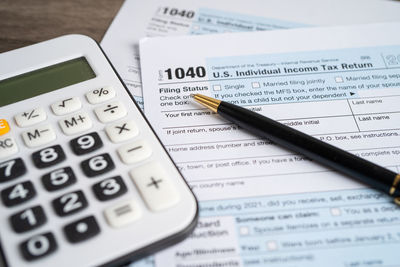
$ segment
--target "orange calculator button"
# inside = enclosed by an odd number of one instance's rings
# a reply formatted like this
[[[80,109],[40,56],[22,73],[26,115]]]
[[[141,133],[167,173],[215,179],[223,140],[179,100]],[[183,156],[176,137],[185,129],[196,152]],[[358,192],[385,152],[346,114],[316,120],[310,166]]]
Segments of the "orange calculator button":
[[[4,119],[0,119],[0,136],[5,134],[9,132],[10,130],[10,128],[8,122]]]

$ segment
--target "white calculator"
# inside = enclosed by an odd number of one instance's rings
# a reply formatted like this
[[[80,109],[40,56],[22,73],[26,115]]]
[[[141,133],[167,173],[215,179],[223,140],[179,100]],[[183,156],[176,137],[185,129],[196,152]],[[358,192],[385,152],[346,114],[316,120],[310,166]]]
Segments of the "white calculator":
[[[87,37],[79,35],[70,35],[0,54],[0,235],[2,258],[6,266],[107,266],[122,265],[178,242],[190,234],[196,225],[198,214],[196,199],[131,96],[96,42]]]

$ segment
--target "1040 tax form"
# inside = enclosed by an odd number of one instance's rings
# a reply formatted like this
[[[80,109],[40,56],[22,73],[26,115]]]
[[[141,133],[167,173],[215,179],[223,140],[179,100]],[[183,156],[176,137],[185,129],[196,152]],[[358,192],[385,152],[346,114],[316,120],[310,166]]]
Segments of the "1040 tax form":
[[[301,0],[217,0],[126,0],[121,9],[102,40],[101,45],[139,105],[143,108],[140,73],[140,61],[138,47],[139,40],[144,37],[165,36],[210,34],[229,32],[258,31],[304,27],[319,25],[342,25],[358,23],[386,22],[397,21],[400,13],[400,4],[392,1],[382,0]]]
[[[400,24],[389,23],[342,27],[310,28],[279,31],[223,34],[215,35],[150,38],[141,41],[140,50],[145,113],[164,144],[199,199],[201,219],[196,230],[188,240],[155,256],[156,266],[200,267],[219,266],[398,266],[400,262],[397,252],[400,248],[400,210],[384,194],[312,162],[304,157],[278,147],[266,140],[259,139],[194,103],[190,94],[200,93],[246,107],[400,173],[400,36],[398,32]]]

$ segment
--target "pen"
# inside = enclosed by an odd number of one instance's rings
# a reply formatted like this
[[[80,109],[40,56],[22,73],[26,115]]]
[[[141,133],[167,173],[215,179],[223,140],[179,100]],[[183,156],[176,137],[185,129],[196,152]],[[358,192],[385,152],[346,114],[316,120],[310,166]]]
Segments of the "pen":
[[[400,206],[400,191],[398,187],[400,180],[400,175],[392,171],[356,156],[348,152],[317,139],[262,115],[239,106],[199,94],[192,95],[196,101],[218,114],[227,120],[232,122],[254,134],[264,138],[267,138],[273,142],[295,152],[302,154],[315,161],[347,175],[384,192],[393,197],[396,204]]]

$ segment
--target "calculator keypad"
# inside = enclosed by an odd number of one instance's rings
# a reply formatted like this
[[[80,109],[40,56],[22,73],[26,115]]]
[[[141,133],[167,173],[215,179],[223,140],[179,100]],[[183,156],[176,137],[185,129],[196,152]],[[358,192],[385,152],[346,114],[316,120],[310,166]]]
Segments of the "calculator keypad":
[[[29,208],[15,214],[10,217],[11,226],[15,232],[20,233],[32,230],[37,228],[46,223],[47,219],[43,209],[41,206],[35,206],[30,208]]]
[[[31,181],[25,181],[25,182],[19,183],[2,190],[1,193],[1,197],[4,205],[8,207],[11,207],[25,202],[33,198],[36,194],[36,192]]]
[[[119,101],[115,102],[113,102],[99,107],[94,110],[98,119],[103,123],[108,123],[114,121],[115,121],[126,116],[127,115],[127,111],[123,103]]]
[[[0,183],[7,182],[17,178],[20,177],[26,173],[26,168],[25,164],[21,158],[16,158],[11,160],[10,160],[0,163]]]
[[[34,163],[36,167],[40,169],[49,167],[59,163],[65,160],[66,156],[61,146],[59,145],[54,145],[56,146],[49,147],[36,152],[32,154],[32,158]]]
[[[78,110],[82,107],[82,104],[78,97],[70,97],[72,98],[67,98],[60,101],[56,102],[51,105],[51,108],[54,114],[59,116],[68,114],[74,112]]]
[[[169,179],[163,168],[156,162],[152,162],[133,169],[130,173],[132,179],[136,185],[140,192],[148,207],[153,211],[158,211],[163,210],[172,206],[176,204],[179,200],[179,195],[175,188]]]
[[[47,124],[37,127],[36,127],[22,133],[22,137],[26,146],[32,148],[44,145],[49,143],[55,140],[56,138],[56,134],[52,126],[48,124]]]
[[[110,140],[114,143],[118,143],[126,141],[131,139],[135,137],[139,134],[139,131],[135,123],[131,120],[124,120],[120,122],[119,122],[109,125],[105,128],[107,134]]]
[[[78,190],[79,191],[76,191],[65,194],[58,198],[57,198],[51,202],[56,213],[56,214],[62,217],[77,213],[78,212],[84,209],[88,206],[88,203],[82,191]]]
[[[2,159],[10,156],[17,153],[18,151],[18,147],[16,143],[14,138],[9,136],[4,136],[6,137],[0,137],[0,159]]]
[[[68,241],[72,243],[76,243],[84,241],[93,237],[100,233],[100,228],[94,216],[89,216],[74,222],[65,226],[64,228],[64,232],[66,236]]]
[[[152,152],[151,148],[150,147],[144,140],[140,140],[132,143],[129,143],[120,147],[118,150],[118,153],[122,161],[126,164],[133,164],[142,161],[147,158],[151,156]]]
[[[3,135],[7,134],[10,130],[10,127],[8,121],[4,119],[0,119],[0,136]]]
[[[26,147],[31,148],[40,147],[30,155],[34,166],[42,172],[38,177],[27,177],[31,179],[38,179],[47,194],[53,194],[51,206],[56,216],[65,217],[82,212],[89,206],[89,202],[83,190],[77,190],[81,179],[93,178],[91,192],[97,201],[112,204],[102,209],[103,218],[111,228],[124,227],[142,218],[143,211],[137,200],[128,195],[129,191],[128,180],[134,185],[151,212],[163,210],[176,204],[179,199],[179,195],[160,164],[152,162],[138,167],[134,165],[145,161],[153,155],[152,147],[143,139],[136,139],[140,132],[134,120],[126,118],[128,111],[121,101],[107,102],[117,96],[113,87],[102,87],[90,91],[85,95],[88,103],[93,104],[92,113],[84,108],[80,97],[67,97],[50,105],[52,119],[57,121],[61,135],[74,136],[68,141],[69,147],[64,147],[64,144],[56,144],[46,147],[41,147],[56,140],[59,134],[52,123],[38,124],[47,120],[47,115],[44,108],[34,108],[18,114],[14,118],[18,127],[31,127],[22,130],[21,137]],[[0,192],[3,205],[7,207],[21,207],[9,215],[9,223],[13,231],[18,234],[25,233],[46,227],[46,222],[52,220],[51,216],[45,213],[44,203],[29,203],[37,194],[32,181],[13,182],[27,173],[27,168],[22,158],[15,158],[0,163],[0,183],[9,183]],[[55,252],[58,246],[56,236],[51,232],[44,231],[18,243],[21,254],[26,261],[39,259]],[[98,236],[101,232],[99,218],[89,214],[84,217],[62,225],[60,229],[69,243],[80,243]],[[114,151],[124,165],[131,165],[130,180],[127,174],[104,176],[113,171],[117,166],[111,153],[100,152],[104,145],[103,141],[114,146]],[[0,159],[18,153],[18,148],[13,136],[6,132],[0,138]],[[55,166],[67,160],[65,149],[72,151],[71,158],[79,159],[78,164],[66,166]],[[95,124],[99,125],[101,123],[108,140],[101,139],[101,130],[90,131]],[[87,177],[79,177],[80,171]],[[95,155],[88,155],[97,151]],[[82,158],[83,154],[89,156]]]
[[[89,103],[94,104],[99,104],[109,100],[115,97],[116,93],[114,89],[112,87],[108,86],[107,87],[97,88],[88,92],[86,95],[86,97]]]
[[[36,108],[22,112],[14,117],[15,121],[19,127],[28,127],[46,120],[47,119],[47,115],[44,109],[42,108]]]
[[[76,114],[66,117],[59,121],[59,124],[64,134],[68,135],[72,135],[80,133],[90,129],[93,125],[92,121],[87,113],[83,112],[81,112]]]
[[[93,133],[86,134],[74,139],[70,141],[70,145],[73,151],[76,155],[81,155],[89,153],[97,150],[103,147],[103,143],[99,135],[95,132],[91,132]]]
[[[94,177],[108,172],[114,169],[115,165],[112,159],[109,154],[105,153],[105,154],[98,155],[88,159],[82,162],[81,165],[82,169],[86,176],[90,177]]]

